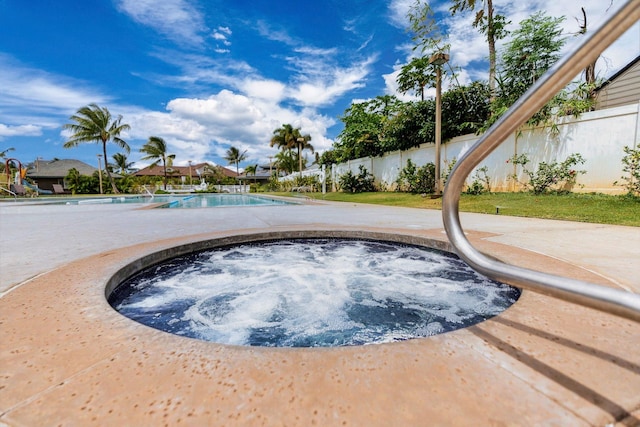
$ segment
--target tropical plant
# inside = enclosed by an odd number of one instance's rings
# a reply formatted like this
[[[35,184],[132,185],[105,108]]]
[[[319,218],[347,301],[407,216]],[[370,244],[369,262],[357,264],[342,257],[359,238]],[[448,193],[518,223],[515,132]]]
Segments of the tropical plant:
[[[489,79],[488,84],[491,99],[495,96],[496,88],[496,65],[497,61],[496,48],[496,41],[505,37],[508,33],[505,27],[509,24],[504,15],[496,14],[492,0],[483,0],[481,8],[476,13],[473,23],[474,28],[479,29],[486,37],[489,55]],[[453,4],[450,9],[452,16],[459,12],[467,10],[472,11],[476,9],[476,0],[452,0]]]
[[[416,186],[417,179],[416,174],[417,166],[413,163],[411,159],[407,159],[406,165],[400,172],[396,180],[396,190],[400,192],[411,192]]]
[[[298,166],[298,171],[301,172],[306,161],[303,161],[303,157],[302,154],[304,150],[310,150],[313,155],[314,151],[314,147],[308,142],[311,140],[311,136],[307,134],[297,137],[297,141],[296,148],[297,146]]]
[[[516,155],[512,156],[507,162],[522,166],[523,173],[528,177],[528,181],[520,181],[517,174],[513,174],[511,178],[522,185],[524,189],[528,190],[536,194],[542,194],[554,190],[560,192],[568,192],[575,185],[578,174],[585,174],[586,170],[576,170],[574,167],[585,162],[584,158],[578,153],[573,153],[563,161],[559,163],[555,161],[549,163],[545,162],[540,162],[536,170],[530,170],[526,166],[530,161],[526,154]]]
[[[167,145],[163,138],[155,136],[150,136],[146,144],[145,144],[140,148],[140,152],[147,155],[140,160],[151,160],[155,161],[149,167],[153,167],[161,162],[163,169],[163,187],[166,191],[167,181],[167,167],[176,156],[175,154],[167,154]]]
[[[298,171],[302,171],[303,166],[302,153],[305,149],[309,150],[313,153],[315,148],[308,142],[312,139],[310,135],[302,135],[300,128],[295,128],[290,124],[283,124],[281,127],[273,131],[273,135],[270,142],[270,146],[277,146],[282,151],[291,151],[294,147],[297,148]]]
[[[457,86],[453,87],[444,93],[442,97],[442,115],[447,119],[442,122],[442,137],[446,139],[471,133],[477,133],[489,118],[491,114],[491,96],[489,88],[487,84],[482,82],[473,82],[466,86]]]
[[[283,150],[290,150],[297,145],[297,136],[292,125],[290,124],[283,124],[281,127],[273,131],[273,135],[270,141],[270,147],[277,146],[278,149]]]
[[[239,149],[233,146],[226,151],[224,159],[230,164],[236,164],[236,174],[239,175],[239,163],[246,159],[246,154],[247,150],[241,153]]]
[[[415,44],[413,50],[418,50],[423,54],[426,52],[444,52],[449,50],[449,44],[445,43],[447,36],[439,26],[433,10],[428,2],[421,2],[421,0],[416,0],[410,7],[407,16],[410,25],[408,29],[412,34],[412,39]]]
[[[98,143],[102,144],[103,154],[105,160],[108,158],[106,144],[112,142],[129,153],[130,149],[129,145],[120,137],[121,133],[130,129],[130,125],[121,123],[122,119],[120,115],[113,119],[109,110],[105,107],[100,107],[93,103],[81,108],[73,115],[70,118],[74,123],[63,124],[63,129],[73,132],[70,138],[63,146],[65,148],[77,147],[80,143]],[[109,169],[105,167],[113,193],[119,193]]]
[[[386,95],[363,102],[351,104],[340,119],[344,123],[344,127],[333,146],[336,152],[336,160],[341,162],[357,158],[369,156],[374,157],[382,154],[386,151],[383,142],[385,129],[387,122],[397,115],[403,103],[396,96]]]
[[[428,163],[422,167],[418,167],[408,158],[406,167],[401,171],[396,181],[398,191],[405,192],[409,192],[415,194],[421,193],[428,194],[433,193],[435,189],[435,165],[432,163]]]
[[[342,191],[352,193],[368,192],[375,191],[374,178],[366,169],[363,165],[359,165],[359,174],[355,174],[349,170],[349,171],[339,177],[339,184]]]
[[[65,180],[67,187],[71,190],[72,194],[94,194],[99,192],[99,171],[95,171],[92,176],[81,175],[77,169],[71,168],[66,175]]]
[[[398,106],[396,114],[384,122],[382,133],[384,137],[379,144],[384,153],[397,150],[406,150],[420,145],[426,143],[433,143],[435,134],[435,102],[432,100],[402,103]]]
[[[409,63],[403,66],[397,78],[398,90],[404,94],[412,92],[420,95],[420,99],[424,102],[424,91],[426,86],[434,86],[436,82],[436,79],[433,67],[429,62],[429,58],[425,57],[418,57],[412,59]]]
[[[491,185],[487,166],[483,166],[475,171],[472,183],[466,188],[466,193],[470,195],[478,195],[486,193],[491,191]]]
[[[245,167],[244,174],[245,172],[245,175],[249,176],[249,174],[253,175],[254,179],[254,183],[256,180],[256,174],[258,165],[256,164],[257,165],[252,165]]]
[[[513,38],[506,44],[501,56],[500,69],[497,78],[497,88],[495,101],[492,106],[493,114],[489,124],[493,122],[521,97],[560,57],[560,51],[565,42],[560,24],[564,21],[564,17],[559,18],[549,17],[541,11],[522,21],[519,28],[513,32]],[[552,107],[558,104],[558,100],[552,100],[528,120],[526,124],[533,125],[547,122],[551,114]]]
[[[284,150],[279,152],[275,156],[275,165],[276,169],[282,171],[287,174],[290,174],[294,172],[298,163],[297,154],[291,150]]]
[[[112,156],[115,163],[115,166],[120,174],[125,174],[129,173],[134,162],[128,162],[128,159],[126,155],[122,153],[117,153]]]
[[[636,149],[626,146],[623,149],[625,155],[622,159],[623,167],[623,171],[628,173],[627,177],[622,175],[621,179],[626,183],[623,184],[619,184],[617,180],[614,185],[623,185],[626,189],[628,195],[635,197],[640,197],[640,149]]]

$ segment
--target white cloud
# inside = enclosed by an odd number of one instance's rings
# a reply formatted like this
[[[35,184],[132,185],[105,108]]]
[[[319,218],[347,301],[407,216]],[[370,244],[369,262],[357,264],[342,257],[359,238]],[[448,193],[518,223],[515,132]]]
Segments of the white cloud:
[[[227,27],[217,27],[219,28],[212,33],[212,38],[217,41],[221,43],[225,46],[230,46],[231,42],[227,38],[232,34],[231,30]],[[218,48],[216,51],[218,52],[222,51],[223,52],[228,52],[228,50]]]
[[[400,28],[406,28],[408,25],[407,14],[412,6],[416,4],[415,0],[392,0],[389,5],[390,18],[392,24]]]
[[[333,141],[325,137],[328,128],[335,123],[334,119],[319,114],[313,109],[305,109],[298,111],[283,107],[271,100],[251,97],[228,90],[223,90],[206,98],[175,98],[167,104],[166,112],[147,111],[135,108],[117,107],[132,129],[123,137],[139,141],[140,145],[151,136],[160,136],[167,142],[170,152],[177,154],[176,164],[186,164],[187,160],[198,161],[206,161],[214,156],[223,157],[230,146],[234,146],[242,150],[247,150],[248,162],[266,162],[269,156],[275,155],[276,149],[268,145],[274,130],[289,122],[312,136],[312,143],[317,150],[329,149]],[[140,146],[132,147],[132,158],[139,157],[138,150]]]
[[[292,37],[283,29],[277,29],[267,22],[263,20],[260,20],[255,23],[255,27],[259,34],[263,37],[269,40],[285,43],[284,44],[290,46],[298,45],[298,42]]]
[[[340,67],[327,63],[324,59],[308,58],[303,59],[295,58],[289,59],[292,63],[297,64],[298,69],[303,70],[298,77],[297,81],[288,89],[288,96],[303,106],[321,106],[330,104],[346,93],[357,88],[363,87],[372,69],[372,64],[378,59],[374,55],[346,67]]]
[[[199,34],[206,30],[204,19],[199,11],[193,7],[190,3],[184,0],[120,0],[117,5],[119,10],[128,15],[134,20],[141,24],[152,28],[161,34],[173,41],[181,44],[194,45],[198,45],[202,43],[204,38]]]
[[[15,126],[7,125],[0,123],[0,140],[5,137],[20,136],[38,136],[42,135],[42,127],[33,125],[21,125]]]
[[[278,103],[283,100],[285,94],[286,86],[284,83],[278,81],[259,78],[246,78],[239,86],[240,91],[248,96],[258,98],[258,99],[269,100],[274,103]]]
[[[49,128],[57,126],[60,117],[70,116],[79,108],[92,102],[101,103],[108,101],[109,97],[99,93],[90,87],[85,82],[27,67],[7,56],[0,54],[0,73],[3,81],[0,87],[0,112],[4,121],[26,131],[32,131],[32,126],[39,128]]]
[[[500,14],[504,14],[511,23],[507,28],[511,31],[517,29],[521,21],[538,11],[543,11],[549,16],[557,17],[566,16],[561,25],[564,33],[568,38],[563,53],[572,45],[580,40],[572,34],[577,33],[583,20],[581,6],[586,10],[588,28],[590,32],[610,14],[611,5],[609,1],[593,0],[586,0],[580,3],[566,2],[554,0],[534,0],[526,2],[511,0],[498,4],[494,4]],[[474,12],[461,12],[452,17],[448,14],[448,5],[444,3],[432,5],[437,11],[441,11],[445,14],[440,24],[447,28],[451,45],[451,64],[462,68],[463,80],[486,80],[488,76],[488,49],[485,36],[472,26]],[[640,51],[640,23],[637,24],[603,53],[597,65],[597,72],[600,78],[608,77],[634,59]],[[406,15],[411,6],[416,3],[412,0],[393,0],[389,6],[391,23],[403,28],[408,26]],[[392,80],[397,73],[384,75],[388,93],[394,93],[395,84]],[[498,51],[507,43],[508,39],[498,41]],[[410,61],[410,55],[407,55],[406,62]],[[400,51],[407,51],[403,47]],[[613,1],[618,4],[619,0]]]

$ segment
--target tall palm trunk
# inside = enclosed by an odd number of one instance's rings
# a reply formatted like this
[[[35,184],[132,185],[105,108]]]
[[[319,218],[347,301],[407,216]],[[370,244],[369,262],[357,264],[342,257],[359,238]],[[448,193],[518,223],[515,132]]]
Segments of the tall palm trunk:
[[[495,100],[496,82],[496,51],[495,42],[494,17],[494,11],[493,9],[492,0],[487,0],[487,38],[489,53],[489,81],[490,101]]]
[[[103,139],[103,154],[105,161],[105,169],[114,194],[119,194],[119,192],[115,184],[115,182],[107,166],[107,155],[106,144],[107,140]]]
[[[166,159],[163,155],[162,159],[163,163],[163,171],[164,179],[163,184],[163,188],[166,192],[167,187],[167,183],[168,179],[167,174]]]

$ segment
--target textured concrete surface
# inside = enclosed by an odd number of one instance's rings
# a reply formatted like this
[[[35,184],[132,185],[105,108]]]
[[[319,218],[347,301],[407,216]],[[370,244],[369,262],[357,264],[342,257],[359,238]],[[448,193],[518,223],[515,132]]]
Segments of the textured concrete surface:
[[[0,208],[0,410],[0,422],[9,425],[481,425],[640,426],[640,324],[526,291],[519,301],[501,315],[473,327],[428,338],[381,345],[333,349],[270,349],[227,346],[179,337],[145,327],[114,312],[105,300],[105,284],[118,269],[145,255],[174,246],[243,233],[273,231],[339,229],[397,233],[446,241],[439,211],[328,203],[289,206],[177,210],[137,210],[134,205],[92,206],[26,206],[1,203]],[[517,264],[624,289],[640,290],[640,229],[486,215],[463,215],[463,223],[473,243],[486,252]]]

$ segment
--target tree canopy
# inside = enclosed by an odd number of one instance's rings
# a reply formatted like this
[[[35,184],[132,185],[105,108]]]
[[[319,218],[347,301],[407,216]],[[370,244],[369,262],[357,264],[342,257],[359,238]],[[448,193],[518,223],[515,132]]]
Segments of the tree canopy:
[[[108,142],[112,142],[129,153],[130,149],[129,145],[120,137],[121,133],[130,129],[130,125],[121,123],[123,116],[117,116],[114,120],[106,107],[101,107],[93,103],[79,109],[70,119],[74,123],[63,124],[63,129],[73,132],[70,138],[63,146],[65,148],[71,148],[83,143],[98,143],[102,144],[104,160],[108,160],[106,145]],[[113,192],[119,193],[109,169],[105,167]]]
[[[147,154],[142,160],[155,160],[150,166],[153,167],[162,161],[163,171],[163,186],[166,191],[167,179],[167,164],[177,156],[174,154],[167,154],[167,144],[163,138],[155,136],[150,136],[147,143],[140,149],[140,152]]]

